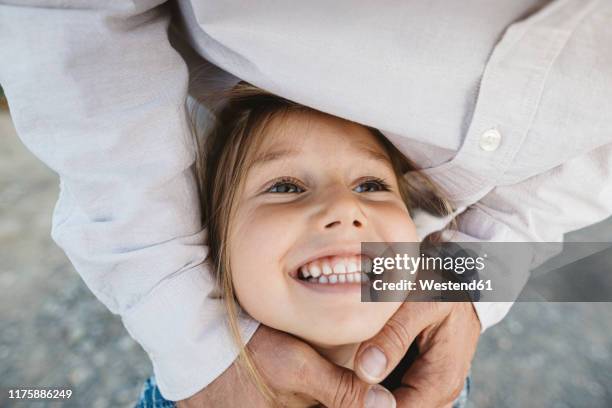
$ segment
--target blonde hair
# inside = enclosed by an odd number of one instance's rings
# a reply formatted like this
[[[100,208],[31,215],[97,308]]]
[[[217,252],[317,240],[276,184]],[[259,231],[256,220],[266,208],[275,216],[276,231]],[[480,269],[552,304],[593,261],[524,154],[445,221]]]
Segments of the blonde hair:
[[[258,388],[270,403],[274,404],[274,394],[263,379],[241,337],[238,322],[239,305],[233,289],[228,240],[231,235],[232,219],[236,209],[236,198],[240,195],[242,186],[255,155],[272,120],[291,113],[302,112],[322,113],[312,108],[301,105],[258,88],[245,82],[241,82],[228,91],[206,96],[198,101],[214,113],[208,120],[213,122],[206,132],[196,129],[196,176],[199,186],[203,223],[207,227],[209,254],[218,289],[227,309],[229,328],[239,350],[240,361],[254,380]],[[445,216],[451,213],[452,209],[442,194],[430,180],[417,170],[416,166],[391,143],[379,130],[365,126],[386,150],[397,178],[401,196],[410,212],[420,209],[436,216]],[[192,123],[197,124],[201,119],[202,111],[197,109],[191,112]],[[434,234],[427,237],[428,242],[440,240],[440,234]]]

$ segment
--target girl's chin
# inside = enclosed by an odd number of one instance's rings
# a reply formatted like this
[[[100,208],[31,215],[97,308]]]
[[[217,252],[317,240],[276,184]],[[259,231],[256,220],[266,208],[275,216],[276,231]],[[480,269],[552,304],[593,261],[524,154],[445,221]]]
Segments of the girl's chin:
[[[371,338],[379,332],[380,328],[369,328],[357,327],[350,329],[351,328],[346,328],[340,331],[335,327],[330,327],[329,330],[321,330],[319,333],[309,332],[306,336],[296,335],[300,338],[317,348],[330,348],[349,345],[350,344],[360,343]]]
[[[351,317],[343,316],[334,316],[338,319],[330,318],[323,322],[319,321],[316,327],[310,325],[301,329],[299,334],[294,334],[312,344],[324,347],[332,347],[355,343],[360,343],[374,337],[384,326],[388,320],[398,308],[390,303],[378,303],[382,308],[373,313],[372,310],[368,310],[369,313],[350,313]]]

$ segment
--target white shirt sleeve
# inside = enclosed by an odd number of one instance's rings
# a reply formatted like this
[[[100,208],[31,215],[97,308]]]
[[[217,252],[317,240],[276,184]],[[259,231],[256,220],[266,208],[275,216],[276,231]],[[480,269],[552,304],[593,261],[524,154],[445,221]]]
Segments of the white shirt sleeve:
[[[170,45],[167,34],[169,12],[162,2],[91,1],[74,2],[74,8],[61,1],[62,8],[55,8],[53,1],[33,7],[0,6],[0,77],[19,136],[27,147],[60,176],[61,193],[53,215],[52,236],[67,255],[92,292],[114,313],[120,314],[127,329],[150,356],[162,395],[171,400],[183,399],[203,388],[223,372],[238,355],[225,327],[225,313],[220,301],[206,297],[213,285],[204,262],[207,254],[193,172],[194,154],[185,109],[188,75],[185,63]],[[245,318],[241,323],[245,342],[255,332],[257,322]]]
[[[458,232],[453,239],[458,242],[473,241],[512,242],[562,242],[564,234],[606,219],[612,215],[612,143],[598,148],[541,174],[514,185],[498,186],[458,217]],[[512,302],[475,302],[474,306],[480,318],[483,330],[499,322],[509,312]],[[554,253],[534,253],[525,270],[517,270],[513,281],[527,281],[530,270],[542,263]]]

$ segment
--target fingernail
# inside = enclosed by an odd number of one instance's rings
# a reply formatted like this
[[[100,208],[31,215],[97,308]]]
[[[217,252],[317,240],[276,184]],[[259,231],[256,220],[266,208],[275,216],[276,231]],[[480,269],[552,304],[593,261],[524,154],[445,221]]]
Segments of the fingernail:
[[[392,394],[387,390],[383,387],[379,385],[373,385],[368,392],[365,399],[365,408],[396,408],[396,402]]]
[[[387,361],[386,357],[382,351],[378,347],[374,346],[370,346],[361,354],[359,365],[364,374],[368,376],[373,382],[378,382],[386,369]]]

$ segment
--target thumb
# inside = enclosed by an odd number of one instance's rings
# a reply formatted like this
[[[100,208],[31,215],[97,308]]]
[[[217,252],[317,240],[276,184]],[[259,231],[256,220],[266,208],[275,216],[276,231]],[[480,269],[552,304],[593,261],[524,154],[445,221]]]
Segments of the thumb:
[[[314,398],[325,406],[331,408],[354,408],[358,407],[373,408],[396,408],[395,397],[387,390],[378,384],[370,385],[358,378],[352,371],[334,364],[321,357],[312,361],[307,370],[313,370],[313,373],[304,373],[303,379],[309,383],[305,385],[304,392]]]
[[[372,338],[361,344],[355,358],[355,371],[360,378],[369,383],[377,383],[383,380],[403,358],[416,337],[440,314],[435,302],[404,302],[380,331]]]

